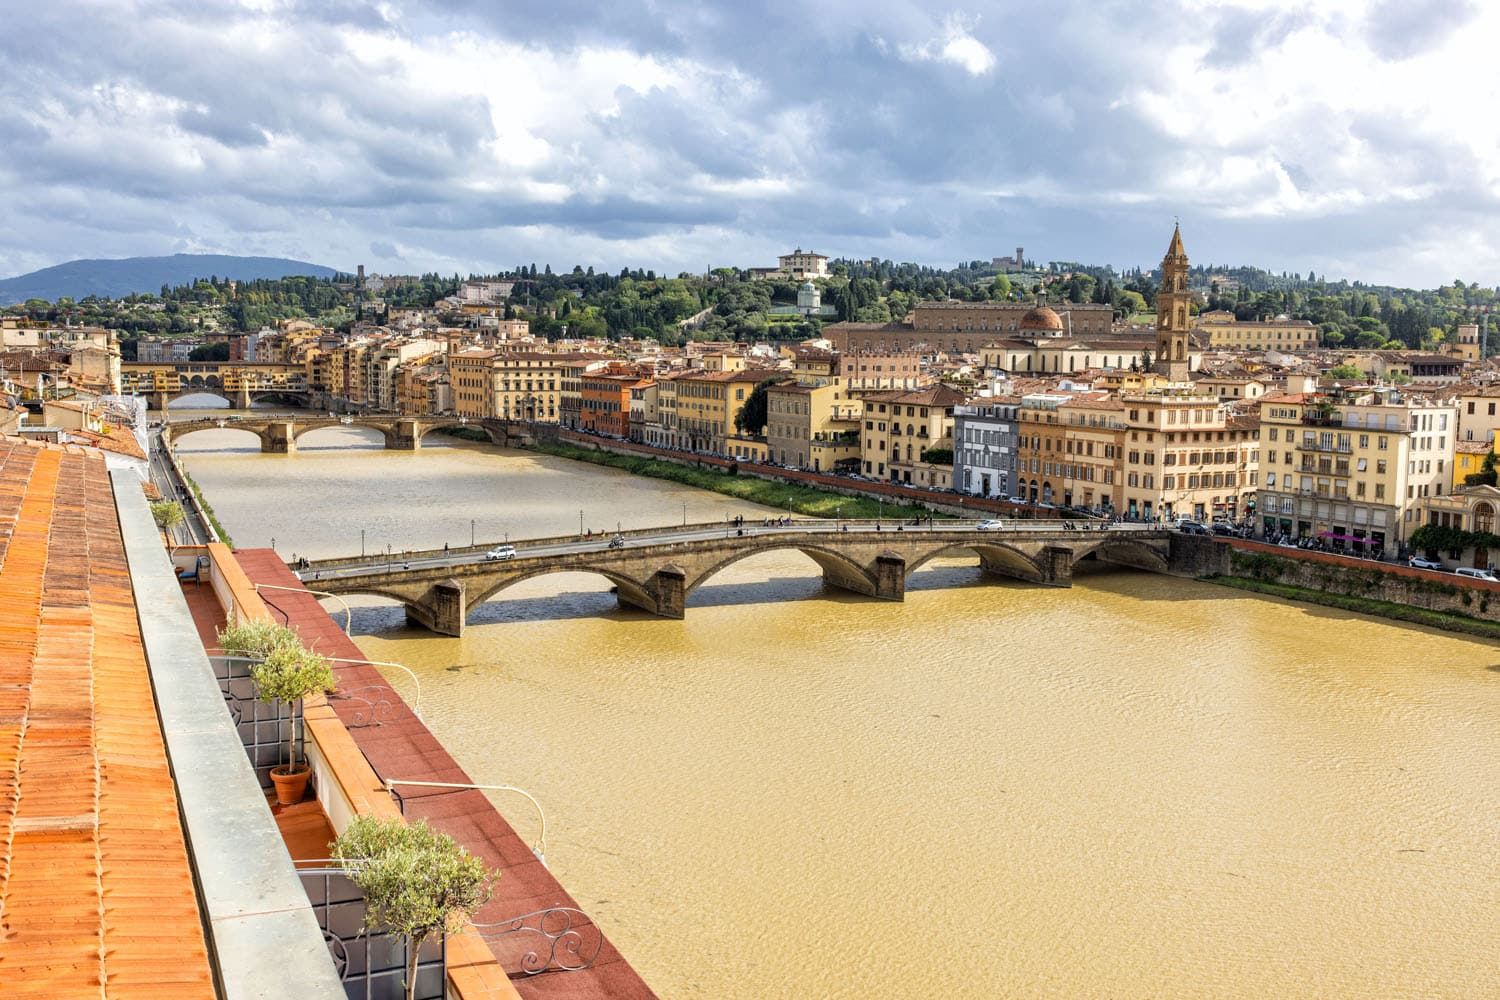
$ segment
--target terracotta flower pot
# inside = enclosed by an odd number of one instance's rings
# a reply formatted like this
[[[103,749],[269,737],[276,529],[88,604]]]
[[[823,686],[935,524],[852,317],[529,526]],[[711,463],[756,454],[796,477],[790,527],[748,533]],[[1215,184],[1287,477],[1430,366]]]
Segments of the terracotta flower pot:
[[[272,768],[270,773],[276,792],[278,805],[293,805],[303,800],[310,775],[310,768],[306,763],[294,766],[280,765]]]

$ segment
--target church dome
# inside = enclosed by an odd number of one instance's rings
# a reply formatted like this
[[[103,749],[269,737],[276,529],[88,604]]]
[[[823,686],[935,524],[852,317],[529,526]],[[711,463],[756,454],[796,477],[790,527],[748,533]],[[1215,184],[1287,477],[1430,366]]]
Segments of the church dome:
[[[1028,311],[1022,318],[1019,325],[1021,331],[1041,332],[1054,335],[1062,333],[1064,326],[1063,322],[1057,313],[1047,306],[1039,306]]]

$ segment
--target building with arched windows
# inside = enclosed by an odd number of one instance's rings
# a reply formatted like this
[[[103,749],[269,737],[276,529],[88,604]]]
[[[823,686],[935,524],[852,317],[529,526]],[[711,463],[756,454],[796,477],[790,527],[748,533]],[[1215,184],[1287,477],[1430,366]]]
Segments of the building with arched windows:
[[[1493,535],[1500,532],[1500,488],[1485,485],[1459,487],[1449,494],[1424,497],[1418,504],[1415,520],[1422,524],[1481,534]],[[1459,552],[1456,559],[1451,551],[1434,553],[1449,566],[1470,566],[1478,568],[1488,568],[1500,563],[1500,551],[1471,546]]]

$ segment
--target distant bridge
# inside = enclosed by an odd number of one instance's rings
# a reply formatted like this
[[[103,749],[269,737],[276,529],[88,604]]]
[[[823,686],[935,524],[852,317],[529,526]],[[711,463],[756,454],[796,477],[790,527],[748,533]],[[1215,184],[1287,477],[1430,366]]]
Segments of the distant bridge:
[[[299,574],[315,589],[336,594],[372,594],[402,602],[410,620],[442,634],[461,636],[469,608],[524,580],[557,572],[587,572],[602,575],[614,583],[620,603],[664,617],[683,618],[687,596],[716,573],[738,561],[765,552],[787,549],[803,552],[822,568],[826,585],[885,600],[903,601],[908,575],[936,557],[965,552],[976,555],[984,572],[1045,585],[1070,587],[1074,562],[1086,558],[1155,572],[1194,575],[1218,571],[1224,548],[1211,540],[1149,525],[1119,524],[1069,528],[1066,522],[1014,521],[997,530],[979,530],[974,521],[937,521],[930,526],[896,522],[798,520],[784,526],[705,524],[624,532],[622,546],[610,549],[608,538],[586,539],[575,536],[516,542],[517,557],[503,561],[483,561],[483,546],[456,551],[405,553],[393,560],[384,555],[314,562]]]
[[[148,397],[150,408],[165,410],[171,401],[188,395],[207,394],[223,398],[236,408],[247,409],[257,400],[272,396],[295,399],[306,405],[314,395],[301,366],[266,362],[125,362],[121,364],[122,392]]]
[[[311,431],[333,427],[369,428],[381,432],[386,449],[413,450],[420,448],[423,437],[437,430],[468,427],[483,431],[493,443],[504,446],[530,441],[530,432],[525,425],[513,422],[445,416],[404,416],[388,414],[359,416],[317,417],[274,415],[247,417],[235,415],[169,422],[163,425],[163,441],[168,442],[199,431],[230,429],[249,432],[259,437],[262,453],[295,454],[297,440]]]

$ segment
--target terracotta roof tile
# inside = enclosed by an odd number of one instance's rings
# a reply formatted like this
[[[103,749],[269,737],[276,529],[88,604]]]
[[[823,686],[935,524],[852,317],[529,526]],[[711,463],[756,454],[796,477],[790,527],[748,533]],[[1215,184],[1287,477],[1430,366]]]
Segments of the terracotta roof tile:
[[[118,524],[103,458],[97,451],[0,439],[0,979],[5,997],[211,998],[213,986],[194,885],[144,657]]]

